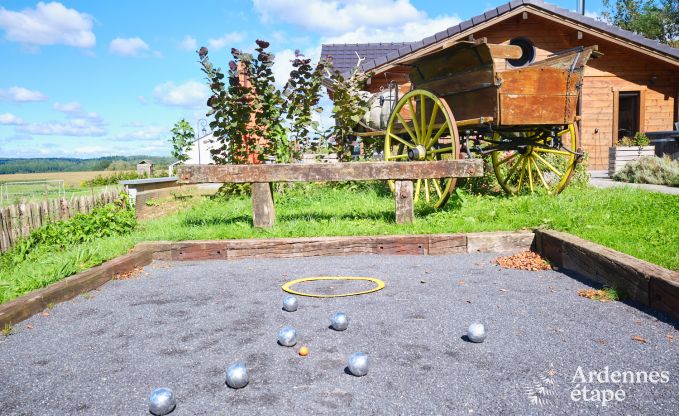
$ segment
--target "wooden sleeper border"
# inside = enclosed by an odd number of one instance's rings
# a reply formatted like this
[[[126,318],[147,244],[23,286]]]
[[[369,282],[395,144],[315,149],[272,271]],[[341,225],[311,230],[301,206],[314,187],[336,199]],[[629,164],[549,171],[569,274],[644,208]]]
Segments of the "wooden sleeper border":
[[[532,249],[560,268],[574,271],[597,282],[621,289],[638,303],[660,310],[679,321],[679,273],[652,264],[565,233],[553,231],[537,230],[533,232],[509,232],[384,236],[291,238],[138,243],[129,253],[0,305],[0,327],[16,324],[42,311],[51,305],[69,300],[101,286],[116,276],[149,264],[154,260],[188,261],[193,260],[230,260],[260,258],[287,258],[365,254],[382,255],[441,255],[458,253],[522,251]]]

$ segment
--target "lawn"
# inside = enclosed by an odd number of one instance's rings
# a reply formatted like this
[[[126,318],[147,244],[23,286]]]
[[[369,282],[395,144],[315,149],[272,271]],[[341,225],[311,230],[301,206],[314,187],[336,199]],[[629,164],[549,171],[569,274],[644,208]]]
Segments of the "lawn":
[[[277,224],[270,230],[253,229],[251,225],[251,205],[249,197],[235,197],[219,200],[198,199],[190,208],[165,217],[143,222],[130,235],[104,238],[91,243],[66,247],[62,249],[43,247],[34,251],[23,261],[14,263],[5,256],[0,256],[0,302],[3,302],[124,253],[140,241],[318,236],[450,233],[547,228],[565,231],[634,256],[674,270],[679,269],[679,196],[654,193],[626,188],[604,189],[588,188],[569,188],[559,196],[533,195],[509,197],[459,195],[454,197],[443,210],[431,212],[418,206],[415,225],[399,225],[394,222],[393,198],[383,184],[360,184],[327,185],[307,184],[290,191],[276,200]]]

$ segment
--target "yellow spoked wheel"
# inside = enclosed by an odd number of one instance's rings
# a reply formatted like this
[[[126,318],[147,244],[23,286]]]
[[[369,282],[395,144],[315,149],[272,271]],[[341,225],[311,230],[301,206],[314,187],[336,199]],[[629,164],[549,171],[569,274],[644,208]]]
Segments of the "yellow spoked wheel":
[[[491,153],[492,162],[494,171],[500,185],[508,194],[517,194],[523,192],[535,192],[540,190],[545,191],[549,194],[558,194],[568,185],[579,158],[575,152],[578,148],[578,140],[575,127],[572,123],[555,131],[539,130],[516,133],[496,132],[494,136],[494,142],[517,143],[509,150],[499,150]]]
[[[448,104],[427,90],[416,89],[407,93],[397,103],[388,121],[385,138],[384,161],[411,162],[453,159],[457,159],[459,155],[459,137],[456,123]],[[419,179],[414,186],[414,202],[422,201],[436,208],[443,206],[447,201],[455,186],[456,178],[443,178],[439,179]],[[394,183],[390,180],[390,186],[394,191]]]

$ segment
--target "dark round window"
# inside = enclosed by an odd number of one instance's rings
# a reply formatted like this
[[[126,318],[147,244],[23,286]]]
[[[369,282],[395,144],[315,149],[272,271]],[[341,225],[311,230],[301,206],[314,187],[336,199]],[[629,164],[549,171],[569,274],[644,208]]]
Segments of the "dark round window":
[[[529,39],[522,37],[510,40],[510,45],[513,45],[521,47],[522,53],[521,57],[517,59],[508,59],[507,61],[511,66],[516,67],[522,67],[534,61],[535,55],[535,48],[533,44]]]

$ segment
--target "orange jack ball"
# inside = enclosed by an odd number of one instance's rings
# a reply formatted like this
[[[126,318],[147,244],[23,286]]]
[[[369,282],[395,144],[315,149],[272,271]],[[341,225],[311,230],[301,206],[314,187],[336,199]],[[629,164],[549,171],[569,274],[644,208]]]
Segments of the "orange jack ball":
[[[302,356],[307,356],[309,352],[309,350],[306,346],[302,346],[299,350],[299,355]]]

